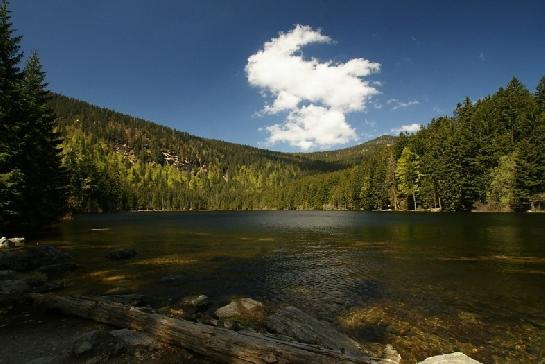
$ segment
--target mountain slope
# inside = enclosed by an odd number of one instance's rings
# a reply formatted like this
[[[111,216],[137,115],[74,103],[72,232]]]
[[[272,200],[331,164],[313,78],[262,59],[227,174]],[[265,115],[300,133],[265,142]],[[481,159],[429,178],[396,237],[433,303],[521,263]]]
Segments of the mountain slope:
[[[53,94],[50,104],[57,116],[60,130],[64,136],[64,162],[72,172],[72,195],[70,204],[73,209],[81,211],[96,211],[130,209],[240,209],[271,208],[278,207],[270,192],[287,184],[292,180],[303,176],[335,171],[357,164],[362,155],[373,152],[382,141],[374,141],[337,152],[301,153],[284,153],[265,150],[247,146],[199,137],[60,95]]]

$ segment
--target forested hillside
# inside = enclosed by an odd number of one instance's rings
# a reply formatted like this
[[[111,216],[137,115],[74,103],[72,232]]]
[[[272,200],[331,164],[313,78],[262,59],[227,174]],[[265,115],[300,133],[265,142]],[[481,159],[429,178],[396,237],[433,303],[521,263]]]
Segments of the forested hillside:
[[[490,96],[475,102],[467,99],[457,106],[452,116],[435,119],[414,135],[384,136],[367,143],[337,151],[306,153],[280,153],[219,141],[205,139],[59,95],[53,95],[50,104],[58,117],[58,126],[63,138],[63,164],[71,172],[69,207],[75,211],[111,211],[133,209],[177,210],[188,209],[431,209],[451,211],[470,210],[474,208],[494,210],[525,210],[539,207],[545,198],[545,80],[541,81],[534,95],[514,78],[508,85]]]
[[[71,173],[69,207],[76,211],[110,211],[132,209],[250,209],[277,208],[278,202],[271,199],[270,190],[283,188],[289,181],[301,176],[346,168],[346,161],[315,158],[309,158],[305,155],[274,152],[236,144],[201,138],[166,127],[58,95],[52,95],[50,104],[57,116],[59,130],[64,137],[63,150],[63,163]],[[371,152],[373,142],[369,144]]]

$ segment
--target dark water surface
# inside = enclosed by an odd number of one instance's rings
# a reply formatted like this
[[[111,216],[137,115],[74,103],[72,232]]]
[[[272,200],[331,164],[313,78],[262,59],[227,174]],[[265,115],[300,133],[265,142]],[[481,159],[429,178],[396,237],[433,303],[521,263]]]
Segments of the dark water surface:
[[[217,307],[235,296],[249,296],[263,301],[270,307],[286,304],[294,305],[336,325],[365,343],[391,343],[409,363],[444,352],[461,351],[485,363],[542,363],[545,358],[545,214],[446,214],[335,212],[278,212],[129,213],[79,216],[62,226],[58,232],[42,240],[68,248],[83,268],[67,277],[73,284],[69,292],[91,294],[138,292],[148,295],[156,307],[190,294],[205,293]],[[125,262],[113,262],[104,258],[108,252],[121,246],[137,249],[138,258]],[[166,275],[178,275],[172,282],[159,282]]]

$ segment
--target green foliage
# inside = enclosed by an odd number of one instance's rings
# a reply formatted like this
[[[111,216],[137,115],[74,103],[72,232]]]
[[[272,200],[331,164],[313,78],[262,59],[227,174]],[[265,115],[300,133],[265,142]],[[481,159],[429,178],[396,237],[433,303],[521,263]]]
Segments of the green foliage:
[[[501,157],[498,166],[492,169],[490,175],[490,185],[487,194],[487,203],[493,208],[497,210],[510,210],[512,206],[516,204],[515,195],[515,188],[517,164],[517,152],[514,152],[509,155]]]
[[[400,192],[404,194],[408,197],[412,197],[413,201],[414,211],[417,207],[416,195],[419,191],[419,184],[421,176],[420,167],[420,160],[417,154],[411,151],[410,147],[405,147],[402,152],[396,166],[395,174],[399,183],[398,185]]]
[[[288,154],[256,149],[251,147],[200,138],[55,94],[50,103],[59,117],[58,122],[64,138],[63,163],[70,172],[71,186],[69,205],[74,211],[113,211],[131,209],[178,210],[187,209],[360,209],[371,210],[416,208],[464,211],[487,203],[491,209],[525,210],[533,204],[538,207],[545,190],[545,114],[539,106],[540,90],[534,96],[515,78],[505,88],[475,103],[466,98],[455,110],[453,116],[435,119],[415,135],[402,134],[398,138],[386,137],[340,151]]]

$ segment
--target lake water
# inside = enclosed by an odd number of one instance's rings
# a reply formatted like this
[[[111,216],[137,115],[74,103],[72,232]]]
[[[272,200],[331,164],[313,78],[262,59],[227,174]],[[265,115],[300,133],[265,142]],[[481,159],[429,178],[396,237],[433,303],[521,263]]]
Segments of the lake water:
[[[545,214],[454,214],[272,211],[257,212],[128,213],[78,216],[41,241],[59,245],[69,250],[84,268],[69,274],[68,279],[72,284],[69,293],[93,294],[137,292],[147,294],[156,308],[187,295],[204,293],[210,297],[214,308],[227,303],[231,297],[246,296],[261,300],[269,307],[288,304],[297,306],[321,319],[329,321],[371,347],[390,342],[409,363],[435,354],[462,351],[484,363],[542,363],[545,358]],[[104,258],[107,253],[119,247],[132,247],[139,253],[135,259],[124,262],[114,262]],[[159,280],[166,275],[177,275],[177,279],[164,283]]]

